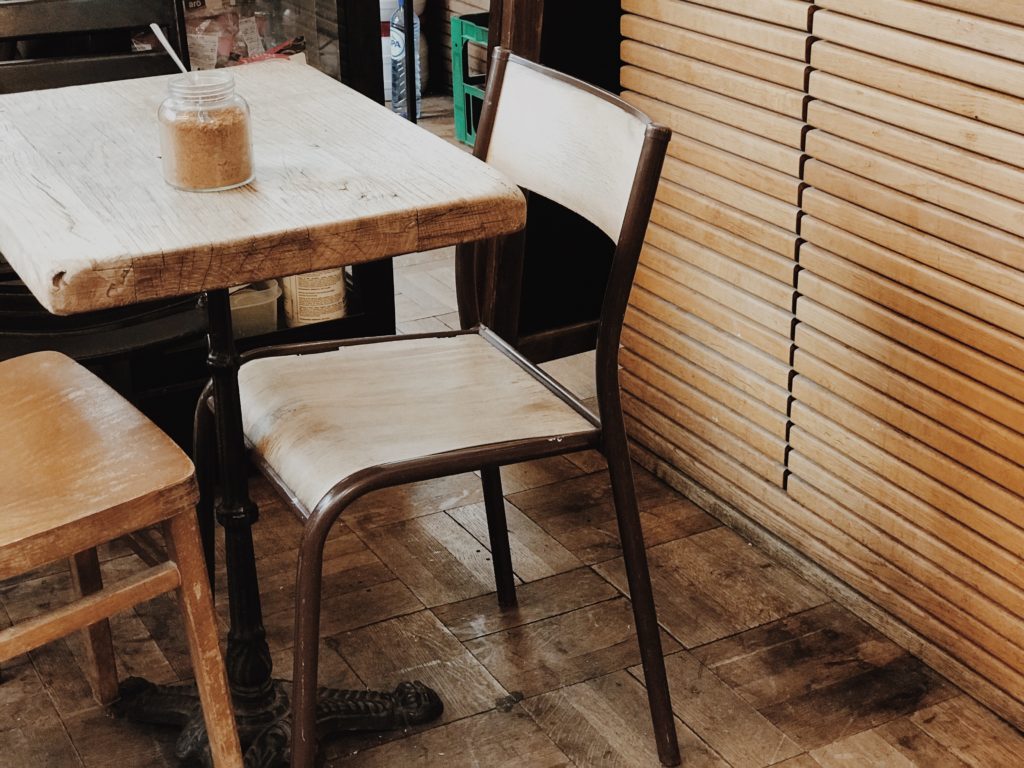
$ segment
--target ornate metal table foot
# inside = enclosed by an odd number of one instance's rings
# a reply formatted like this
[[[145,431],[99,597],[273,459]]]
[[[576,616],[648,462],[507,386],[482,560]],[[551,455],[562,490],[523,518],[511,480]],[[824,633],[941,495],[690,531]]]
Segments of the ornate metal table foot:
[[[435,691],[419,682],[402,682],[392,692],[322,689],[318,692],[317,722],[319,739],[323,742],[345,733],[402,729],[434,720],[443,713],[443,704]],[[137,722],[182,728],[176,744],[176,756],[186,765],[201,765],[212,768],[203,720],[195,685],[188,683],[171,686],[158,686],[139,678],[129,678],[121,683],[121,696],[113,709],[116,714]],[[289,764],[291,728],[287,681],[276,681],[256,697],[235,697],[236,716],[247,768],[287,768]]]

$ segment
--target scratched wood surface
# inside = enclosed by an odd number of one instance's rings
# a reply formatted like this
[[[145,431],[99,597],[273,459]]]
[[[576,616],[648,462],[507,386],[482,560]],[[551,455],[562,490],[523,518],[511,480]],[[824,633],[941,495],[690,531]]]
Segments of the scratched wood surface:
[[[162,180],[155,113],[166,92],[166,78],[150,78],[4,96],[0,101],[0,250],[46,308],[64,314],[183,294],[460,243],[520,229],[525,218],[525,201],[517,188],[482,163],[311,68],[280,60],[234,69],[237,91],[251,103],[256,180],[242,188],[210,195],[174,190]]]

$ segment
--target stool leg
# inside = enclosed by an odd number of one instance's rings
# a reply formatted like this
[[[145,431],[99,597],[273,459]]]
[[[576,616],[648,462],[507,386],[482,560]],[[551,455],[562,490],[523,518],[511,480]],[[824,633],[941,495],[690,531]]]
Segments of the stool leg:
[[[88,626],[82,631],[85,641],[86,654],[92,677],[91,683],[94,696],[101,705],[109,705],[118,698],[119,693],[115,658],[108,619],[103,620]],[[103,586],[97,553],[94,548],[79,553],[70,558],[70,569],[73,586],[77,596],[81,597],[100,591]]]
[[[177,591],[190,649],[192,661],[214,764],[218,768],[242,768],[243,763],[223,659],[218,642],[214,612],[195,515],[190,510],[176,516],[164,524],[169,556],[176,564],[181,575],[181,585]]]

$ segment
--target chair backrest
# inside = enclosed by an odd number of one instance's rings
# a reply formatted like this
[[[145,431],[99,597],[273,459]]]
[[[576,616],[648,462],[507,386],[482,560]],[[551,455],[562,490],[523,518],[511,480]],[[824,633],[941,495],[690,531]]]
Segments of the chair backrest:
[[[671,132],[611,93],[514,55],[501,48],[495,48],[474,153],[507,175],[523,188],[557,202],[595,224],[617,244],[599,319],[597,339],[598,398],[617,393],[617,369],[619,334]]]
[[[0,61],[0,94],[170,73],[177,70],[170,57],[163,51],[130,53],[127,30],[147,28],[150,22],[160,23],[172,44],[187,63],[184,21],[181,0],[0,0],[0,53],[13,54],[15,42],[31,46],[33,42],[45,39],[53,41],[58,48],[67,48],[76,36],[123,32],[123,43],[117,51],[72,56],[63,50],[52,56],[16,58]]]

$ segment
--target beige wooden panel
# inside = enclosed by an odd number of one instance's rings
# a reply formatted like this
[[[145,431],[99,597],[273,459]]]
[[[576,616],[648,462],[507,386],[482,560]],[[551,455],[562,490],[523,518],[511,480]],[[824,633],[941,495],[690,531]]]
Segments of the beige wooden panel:
[[[653,385],[682,402],[687,402],[686,391],[680,388],[679,383],[686,384],[741,415],[783,442],[788,421],[783,410],[766,405],[763,401],[734,385],[733,381],[722,378],[703,368],[699,363],[680,356],[633,327],[625,327],[623,333],[623,348],[620,360],[624,370]],[[782,451],[777,454],[777,461],[782,461]]]
[[[759,245],[663,203],[657,201],[652,211],[651,222],[660,226],[656,234],[693,241],[754,269],[787,286],[792,286],[796,265],[793,259],[785,257]],[[652,227],[648,232],[648,238],[653,237],[655,231]],[[667,250],[675,252],[673,247],[662,245]]]
[[[628,430],[642,444],[735,508],[741,509],[757,522],[841,578],[854,589],[890,611],[896,617],[1013,697],[1013,702],[1003,702],[1007,711],[1018,712],[1020,699],[1024,697],[1024,677],[960,632],[955,631],[920,606],[932,604],[935,594],[931,589],[896,567],[885,557],[861,543],[862,538],[871,540],[872,530],[858,518],[797,476],[789,476],[788,492],[773,487],[731,458],[727,449],[691,434],[679,445],[660,436],[658,415],[649,411],[627,419]]]
[[[773,328],[784,328],[787,334],[792,318],[791,312],[794,298],[793,285],[782,283],[713,250],[681,237],[674,232],[653,223],[648,229],[647,245],[654,247],[645,261],[648,265],[657,268],[668,276],[672,276],[673,262],[659,256],[658,252],[686,261],[694,266],[723,280],[730,284],[767,302],[766,312],[772,316],[786,317],[781,325],[774,321],[761,321]]]
[[[665,204],[702,219],[718,227],[766,248],[784,257],[795,258],[798,237],[795,232],[776,226],[756,217],[732,207],[721,203],[671,181],[663,179],[657,191],[657,199]]]
[[[969,118],[841,78],[823,71],[813,71],[809,78],[809,93],[814,97],[890,124],[1020,167],[1024,167],[1024,135],[980,122]]]
[[[1024,432],[1024,404],[986,386],[932,359],[907,348],[887,336],[873,331],[806,297],[799,297],[797,304],[797,316],[801,321],[797,334],[805,325],[821,331],[875,360],[993,419],[1008,426],[1018,432]]]
[[[799,275],[798,290],[804,296],[935,361],[939,362],[1012,398],[1024,401],[1024,372],[998,359],[985,354],[884,308],[873,301],[857,295],[809,270],[802,270]]]
[[[693,434],[707,441],[714,440],[727,449],[738,462],[761,478],[772,484],[781,486],[784,470],[781,463],[772,461],[751,447],[747,443],[684,404],[672,402],[665,398],[660,398],[648,388],[640,396],[624,382],[623,407],[625,413],[656,425],[659,433],[672,442],[685,440],[688,434]],[[655,403],[648,403],[645,398],[651,396]]]
[[[641,369],[642,377],[625,367],[620,374],[623,389],[648,405],[687,427],[687,410],[701,418],[712,421],[745,444],[752,453],[745,454],[749,461],[749,466],[767,479],[782,478],[778,470],[782,465],[786,444],[782,436],[774,434],[754,423],[741,413],[724,406],[721,402],[663,373],[657,366],[647,365]],[[678,408],[679,403],[684,404],[684,411]]]
[[[699,5],[726,11],[759,20],[806,31],[809,27],[810,12],[806,0],[745,0],[741,3],[737,3],[733,0],[692,0]]]
[[[648,116],[672,129],[675,135],[686,136],[734,154],[793,177],[799,176],[803,155],[801,151],[701,116],[636,92],[625,92],[622,97],[628,102],[645,112]]]
[[[742,73],[755,76],[765,81],[804,91],[808,66],[804,63],[749,47],[638,16],[628,14],[623,16],[621,30],[624,38],[636,40]]]
[[[938,108],[944,111],[1018,132],[1024,134],[1024,105],[1019,98],[980,88],[953,78],[929,72],[848,48],[827,41],[817,40],[811,48],[811,63],[814,68],[859,83]]]
[[[1001,57],[969,49],[953,43],[934,40],[888,27],[823,10],[814,15],[814,33],[816,37],[909,65],[948,76],[999,92],[1024,97],[1024,80],[1020,76],[1019,64]]]
[[[1005,634],[1015,637],[1024,630],[1024,623],[1019,621],[1024,595],[1010,565],[1019,558],[980,536],[959,522],[957,509],[945,512],[921,501],[914,492],[910,479],[897,473],[881,475],[859,464],[844,448],[857,439],[828,413],[802,406],[794,411],[793,448],[802,458],[791,467],[794,473],[807,479],[812,473],[819,488],[895,539],[901,546],[888,545],[895,563],[934,586],[962,608],[968,608],[961,600],[976,600],[975,589],[985,596],[983,605],[986,622],[992,628],[1013,628]],[[954,581],[946,574],[922,574],[918,560],[922,556],[962,581]],[[1009,581],[990,570],[992,563],[1004,568],[1010,577]],[[818,472],[802,463],[811,456]],[[1017,614],[1016,626],[1009,619]],[[964,583],[973,588],[964,590]]]
[[[658,320],[681,335],[695,340],[780,387],[787,388],[790,371],[788,362],[772,356],[757,347],[729,328],[722,328],[703,318],[695,312],[687,311],[691,308],[700,311],[704,303],[699,295],[682,286],[672,287],[673,301],[668,301],[654,291],[666,288],[665,279],[641,268],[631,301],[635,308]],[[742,331],[744,323],[732,323]]]
[[[1017,375],[1022,375],[1020,369],[1024,362],[1024,340],[972,316],[957,307],[942,303],[914,289],[920,285],[911,276],[906,285],[896,282],[808,242],[802,245],[800,252],[800,263],[809,272],[822,277],[916,322],[927,328],[931,328],[1016,367]],[[819,230],[828,226],[811,219],[805,219],[806,224],[814,223],[813,227],[804,227],[809,240],[820,241]],[[894,253],[893,260],[902,261]]]
[[[1019,0],[985,0],[981,2],[977,0],[929,0],[932,4],[946,7],[1005,21],[1024,25],[1024,7]]]
[[[623,11],[761,50],[781,55],[801,62],[806,61],[807,49],[807,33],[784,28],[771,24],[677,0],[624,0],[622,4]]]
[[[900,202],[878,185],[841,174],[814,161],[808,161],[807,175],[814,177],[818,185],[827,185],[832,194],[830,200],[824,202],[820,189],[807,190],[804,195],[804,208],[807,213],[822,218],[839,227],[921,263],[935,268],[1010,301],[1020,301],[1024,295],[1024,273],[976,253],[967,250],[894,220],[859,207],[859,203],[878,205],[867,198],[872,195],[887,196],[890,201]],[[999,256],[1004,259],[1021,258],[1024,254],[1000,252]],[[886,212],[907,219],[911,214],[905,209]]]
[[[621,72],[621,83],[624,89],[634,90],[714,120],[767,138],[794,149],[801,149],[804,126],[802,120],[790,117],[694,86],[663,75],[632,66],[624,66]]]
[[[798,362],[805,353],[821,359],[859,381],[903,404],[943,424],[967,438],[1017,463],[1022,463],[1021,435],[997,419],[982,415],[956,399],[956,395],[948,396],[905,376],[893,376],[893,369],[842,343],[805,323],[797,325],[795,336],[797,348],[793,359]]]
[[[937,40],[954,42],[959,46],[1018,61],[1024,61],[1024,29],[1016,25],[941,8],[916,0],[814,0],[817,6],[880,25],[899,29]],[[976,3],[973,12],[986,3]]]
[[[1019,236],[1024,234],[1024,206],[1021,202],[992,192],[977,185],[954,180],[947,175],[923,169],[916,165],[819,130],[813,130],[807,134],[806,152],[815,160],[875,182],[937,206],[938,210],[924,205],[914,206],[913,201],[899,198],[878,200],[874,210],[884,211],[893,218],[900,218],[888,212],[910,210],[917,227],[976,251],[997,257],[1000,253],[1018,254],[1024,251],[1024,242]],[[1016,266],[1024,262],[1024,258],[1012,256],[1001,259]],[[1017,173],[1018,186],[1024,191],[1024,173]],[[808,167],[806,181],[815,186]],[[1018,236],[1006,236],[1005,231]],[[964,215],[955,216],[948,211]]]
[[[794,380],[793,393],[798,400],[824,413],[833,413],[832,418],[885,452],[890,453],[985,508],[980,511],[969,504],[960,519],[1005,549],[1016,554],[1022,549],[1021,512],[1022,500],[1019,494],[1024,482],[1024,472],[1019,466],[979,444],[962,437],[942,424],[914,412],[882,393],[865,386],[828,363],[802,351],[799,355],[798,377]],[[890,460],[881,453],[862,460],[866,466],[883,467]],[[825,390],[836,396],[830,400],[824,397]],[[1019,574],[1019,566],[1013,572]]]
[[[899,254],[850,233],[830,222],[842,219],[842,214],[837,208],[841,203],[830,196],[815,190],[807,190],[804,200],[805,209],[814,214],[801,219],[801,232],[809,241],[887,277],[898,284],[905,285],[987,322],[976,326],[978,333],[974,344],[980,349],[991,352],[1015,364],[1018,359],[1015,355],[1002,355],[1001,349],[1015,349],[999,330],[1004,329],[1018,336],[1024,336],[1024,308],[1015,302],[1004,299],[931,267],[903,257]]]
[[[682,297],[688,299],[684,306],[695,315],[718,328],[742,339],[748,344],[780,361],[788,361],[790,346],[789,337],[771,329],[752,317],[762,317],[767,305],[755,297],[733,288],[723,281],[704,278],[695,269],[679,261],[674,269],[674,278],[669,278],[649,267],[646,258],[642,261],[637,277],[637,284],[671,301],[677,301]]]
[[[648,339],[667,350],[680,365],[699,369],[732,386],[767,406],[770,412],[782,413],[786,410],[789,394],[785,387],[773,382],[733,359],[637,309],[631,308],[627,314],[624,337],[633,340]],[[623,342],[627,348],[632,348],[631,342]],[[770,424],[761,423],[767,428],[771,428]]]
[[[1024,203],[1024,171],[1014,166],[999,162],[970,151],[962,149],[862,116],[820,100],[813,100],[808,107],[808,124],[835,136],[868,146],[877,151],[970,184],[982,189]],[[925,188],[925,192],[937,191]]]
[[[665,162],[662,174],[662,179],[667,179],[720,202],[738,209],[787,231],[795,232],[799,213],[799,207],[778,200],[761,192],[755,191],[740,183],[734,182],[698,167],[681,161],[674,157],[668,157]]]
[[[621,57],[625,62],[728,97],[797,119],[802,119],[806,97],[802,88],[797,90],[773,84],[757,77],[740,73],[693,58],[692,54],[685,56],[636,41],[626,40],[621,47]]]
[[[980,646],[1019,672],[1024,668],[1024,650],[1020,647],[1018,638],[1024,627],[1019,617],[950,575],[947,569],[958,570],[958,566],[969,567],[962,556],[954,558],[949,552],[938,564],[922,557],[917,550],[925,547],[922,531],[908,541],[895,538],[864,521],[864,517],[883,518],[891,512],[873,502],[878,486],[886,482],[869,472],[864,472],[837,451],[830,450],[828,441],[815,439],[798,426],[793,429],[794,455],[791,462],[795,473],[849,511],[849,517],[860,517],[858,527],[868,528],[858,532],[867,546],[889,560],[893,565],[927,586],[931,594],[918,604],[928,612],[955,631],[973,639]],[[996,594],[1000,600],[1007,600],[1016,590],[1005,584]],[[842,478],[841,472],[851,476]]]
[[[677,134],[672,137],[668,150],[670,156],[693,165],[781,201],[795,207],[799,205],[802,182],[796,177],[785,174],[707,144]]]

